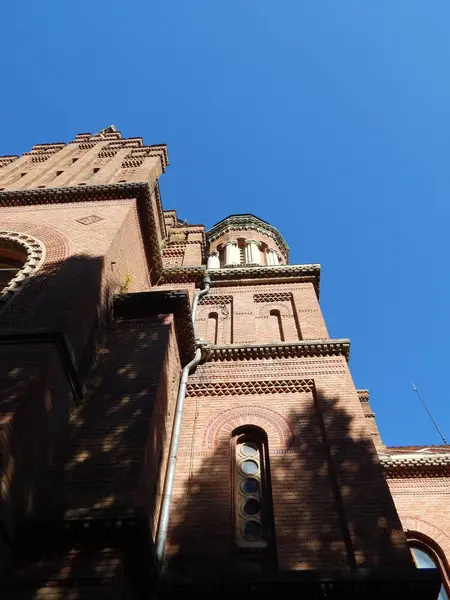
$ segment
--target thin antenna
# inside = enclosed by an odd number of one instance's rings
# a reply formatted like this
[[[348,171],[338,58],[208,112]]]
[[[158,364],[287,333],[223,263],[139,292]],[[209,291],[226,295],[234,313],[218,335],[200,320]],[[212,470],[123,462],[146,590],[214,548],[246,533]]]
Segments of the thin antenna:
[[[433,424],[442,440],[444,444],[445,445],[449,445],[448,444],[437,424],[433,418],[423,399],[418,390],[415,384],[413,382],[413,388],[416,393],[425,409]]]

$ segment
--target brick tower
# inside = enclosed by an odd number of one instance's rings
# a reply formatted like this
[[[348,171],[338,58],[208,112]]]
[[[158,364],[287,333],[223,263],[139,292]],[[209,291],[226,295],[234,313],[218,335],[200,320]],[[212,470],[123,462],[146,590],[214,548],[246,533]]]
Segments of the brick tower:
[[[166,146],[145,146],[141,138],[124,139],[112,126],[95,135],[81,134],[68,144],[41,144],[19,157],[0,158],[0,243],[1,439],[0,556],[5,598],[173,598],[192,593],[201,598],[293,593],[306,598],[396,598],[407,592],[409,598],[437,598],[438,572],[416,570],[377,452],[383,448],[363,392],[356,391],[348,366],[349,341],[329,338],[319,304],[320,265],[289,265],[289,248],[277,228],[251,214],[230,215],[206,232],[204,226],[179,221],[175,211],[162,209],[157,180],[168,164]]]

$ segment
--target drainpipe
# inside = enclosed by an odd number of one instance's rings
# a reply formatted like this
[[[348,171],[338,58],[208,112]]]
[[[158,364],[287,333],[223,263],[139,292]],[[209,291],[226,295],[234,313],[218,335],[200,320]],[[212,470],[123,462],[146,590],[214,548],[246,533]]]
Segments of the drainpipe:
[[[160,566],[163,562],[168,529],[170,510],[172,498],[180,436],[186,391],[187,383],[190,372],[200,361],[202,357],[202,344],[197,341],[197,347],[194,358],[182,369],[176,404],[175,414],[173,423],[168,462],[164,486],[163,495],[156,539],[156,556]],[[195,329],[195,320],[199,299],[204,296],[209,292],[211,282],[209,276],[205,275],[203,282],[204,287],[196,292],[193,300],[192,309],[192,321]]]
[[[192,308],[192,321],[194,328],[195,332],[195,323],[198,304],[199,300],[209,292],[211,284],[211,280],[209,276],[205,275],[203,279],[203,289],[198,290],[195,294],[193,301]]]

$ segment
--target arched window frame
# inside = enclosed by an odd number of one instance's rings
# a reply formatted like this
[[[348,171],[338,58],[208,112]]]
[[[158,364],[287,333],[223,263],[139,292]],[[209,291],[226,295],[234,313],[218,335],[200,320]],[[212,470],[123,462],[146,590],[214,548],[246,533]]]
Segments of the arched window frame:
[[[450,598],[450,566],[443,551],[437,543],[431,538],[419,532],[407,531],[407,541],[410,548],[415,547],[422,550],[424,552],[431,558],[438,567],[440,571],[443,585],[448,597]]]
[[[251,564],[263,570],[275,568],[276,562],[276,549],[272,495],[267,433],[262,429],[253,425],[246,425],[236,428],[231,435],[231,476],[232,484],[231,489],[232,499],[232,544],[234,548],[235,563],[238,568]],[[252,445],[258,449],[258,471],[253,474],[244,474],[241,467],[243,462],[252,456],[245,456],[240,449],[243,444]],[[258,520],[261,528],[261,539],[257,540],[246,539],[243,528],[246,522]],[[260,504],[258,519],[253,516],[245,514],[244,507],[249,500],[258,500]],[[241,485],[247,479],[257,480],[259,485],[258,491],[252,492],[246,492]]]
[[[9,231],[0,231],[0,258],[2,253],[2,248],[8,249],[8,245],[12,248],[21,249],[26,256],[23,265],[18,271],[15,276],[11,278],[7,285],[0,290],[0,308],[4,306],[15,294],[19,292],[27,281],[44,262],[45,258],[45,246],[37,239],[29,235],[17,232]]]

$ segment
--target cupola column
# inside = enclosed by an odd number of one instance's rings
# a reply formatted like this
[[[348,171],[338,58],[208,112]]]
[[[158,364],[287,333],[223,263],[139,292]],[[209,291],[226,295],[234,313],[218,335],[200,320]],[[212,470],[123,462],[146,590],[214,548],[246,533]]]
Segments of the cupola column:
[[[267,252],[267,264],[271,266],[279,265],[279,261],[277,253],[272,249],[268,249]]]
[[[219,254],[217,251],[213,251],[208,255],[207,264],[207,269],[216,269],[220,268],[220,265]]]
[[[228,241],[225,247],[225,266],[237,265],[241,263],[238,245],[236,241]]]
[[[247,264],[254,264],[261,265],[261,253],[259,247],[259,243],[254,240],[247,240],[246,242],[245,255],[245,259]]]

